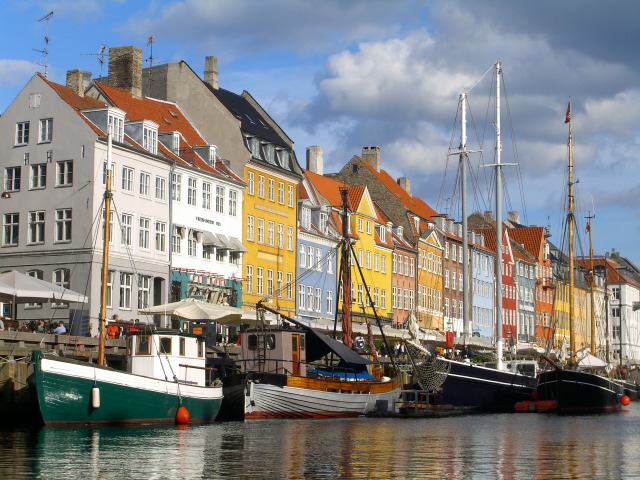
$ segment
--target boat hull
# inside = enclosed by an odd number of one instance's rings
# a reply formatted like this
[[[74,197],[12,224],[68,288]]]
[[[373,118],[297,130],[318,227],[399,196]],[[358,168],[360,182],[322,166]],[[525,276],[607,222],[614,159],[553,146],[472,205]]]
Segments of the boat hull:
[[[557,412],[562,413],[597,413],[617,411],[621,409],[620,399],[624,393],[623,386],[605,377],[582,371],[572,370],[553,369],[539,374],[537,391],[539,400],[557,400]]]
[[[450,370],[441,388],[443,404],[449,404],[455,407],[463,407],[475,410],[513,412],[515,403],[530,399],[532,394],[536,390],[537,382],[535,377],[503,371],[462,362],[450,361]]]
[[[244,405],[244,420],[263,419],[295,419],[355,417],[381,411],[392,411],[401,393],[401,380],[397,378],[384,382],[361,382],[329,380],[273,374],[249,374],[245,380]]]
[[[151,378],[97,366],[91,363],[44,354],[35,350],[33,357],[33,370],[29,378],[30,387],[34,390],[42,420],[45,425],[107,425],[130,424],[169,424],[175,422],[176,413],[181,401],[191,417],[188,423],[207,423],[215,420],[222,401],[222,386],[208,387],[182,384],[178,385],[174,382]],[[92,407],[92,390],[96,386],[99,390],[99,408]]]

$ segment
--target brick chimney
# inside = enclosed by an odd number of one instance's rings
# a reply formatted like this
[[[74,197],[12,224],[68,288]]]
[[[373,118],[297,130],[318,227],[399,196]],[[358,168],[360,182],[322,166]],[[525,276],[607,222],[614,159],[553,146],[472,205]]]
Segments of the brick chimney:
[[[306,168],[311,172],[319,175],[323,175],[323,150],[321,146],[309,146],[306,150]]]
[[[380,172],[381,162],[381,155],[379,146],[372,146],[368,147],[362,147],[362,159],[373,167],[377,171],[375,172]]]
[[[91,81],[91,72],[85,72],[79,69],[67,71],[66,78],[66,86],[74,91],[78,96],[83,97],[85,89]]]
[[[408,194],[411,195],[410,188],[410,179],[407,177],[401,177],[399,178],[398,178],[397,182],[402,189]]]
[[[205,59],[204,82],[208,84],[213,88],[217,90],[219,89],[218,74],[218,68],[217,57],[213,56],[206,56]]]
[[[114,87],[129,91],[134,98],[142,98],[142,49],[132,46],[126,47],[117,47],[109,49],[109,84]]]
[[[512,223],[520,224],[520,213],[517,211],[509,211],[508,213],[508,217],[509,221],[514,222]]]

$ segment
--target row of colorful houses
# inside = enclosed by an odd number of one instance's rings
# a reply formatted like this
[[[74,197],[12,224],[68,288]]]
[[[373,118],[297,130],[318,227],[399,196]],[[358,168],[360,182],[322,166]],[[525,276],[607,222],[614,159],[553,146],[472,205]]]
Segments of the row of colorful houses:
[[[510,212],[501,239],[496,239],[495,220],[487,211],[470,215],[468,245],[462,246],[462,224],[432,209],[420,198],[412,195],[409,178],[393,179],[383,167],[382,151],[376,146],[366,146],[337,172],[325,175],[322,147],[308,147],[305,168],[301,168],[290,138],[247,91],[237,94],[220,88],[216,57],[206,57],[202,79],[184,61],[142,69],[142,51],[135,47],[110,48],[108,77],[95,79],[87,72],[69,70],[65,86],[55,83],[36,73],[0,118],[4,190],[0,202],[3,225],[0,270],[16,269],[88,294],[89,305],[22,304],[9,315],[25,321],[38,318],[72,319],[78,334],[93,334],[97,327],[102,247],[97,240],[103,227],[103,199],[109,132],[112,139],[113,211],[110,235],[107,312],[125,319],[139,318],[138,309],[190,296],[252,310],[261,299],[285,314],[330,327],[341,320],[340,242],[347,238],[352,246],[350,285],[351,311],[357,324],[377,319],[394,328],[403,328],[412,315],[425,331],[454,331],[460,337],[494,339],[496,242],[502,243],[502,337],[506,344],[531,343],[561,347],[568,338],[568,306],[565,258],[550,241],[544,227],[520,225],[517,213]],[[592,311],[596,327],[597,349],[604,350],[609,337],[611,356],[620,351],[634,360],[640,358],[639,315],[632,307],[639,300],[640,276],[636,267],[616,253],[597,257],[592,267],[586,258],[579,261],[575,304],[576,346],[590,346]],[[468,280],[463,276],[463,248],[468,248]],[[343,231],[343,209],[348,212],[348,231]],[[594,302],[590,297],[591,271],[595,285]]]

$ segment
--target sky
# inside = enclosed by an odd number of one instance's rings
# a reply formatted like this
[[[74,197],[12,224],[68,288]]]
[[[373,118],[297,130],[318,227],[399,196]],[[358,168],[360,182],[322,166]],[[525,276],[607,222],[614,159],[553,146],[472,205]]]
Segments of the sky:
[[[461,93],[468,93],[470,108],[467,127],[470,168],[468,212],[494,210],[493,169],[477,167],[495,163],[494,107],[490,102],[496,60],[502,64],[501,115],[502,159],[505,185],[503,211],[518,211],[522,223],[548,227],[552,243],[562,246],[567,190],[568,126],[564,122],[569,98],[571,105],[578,255],[588,255],[588,237],[584,234],[586,217],[591,214],[594,255],[614,250],[640,267],[640,59],[640,2],[621,0],[464,1],[460,0],[94,0],[4,0],[0,24],[0,113],[6,109],[35,72],[47,73],[48,79],[64,85],[67,71],[78,68],[92,72],[94,78],[107,74],[108,56],[101,67],[100,47],[139,46],[147,66],[184,60],[202,77],[205,56],[217,56],[220,87],[238,93],[248,90],[295,143],[297,159],[305,169],[306,147],[319,144],[324,150],[324,173],[336,172],[354,155],[360,155],[364,146],[380,146],[383,168],[394,178],[409,177],[412,192],[438,211],[460,219],[459,189],[454,188],[460,132],[458,102]]]

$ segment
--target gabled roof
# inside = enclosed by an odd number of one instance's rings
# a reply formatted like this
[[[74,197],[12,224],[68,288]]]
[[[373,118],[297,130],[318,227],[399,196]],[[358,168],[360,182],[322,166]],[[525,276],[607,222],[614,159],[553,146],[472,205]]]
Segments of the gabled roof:
[[[543,250],[545,231],[543,227],[535,226],[530,227],[510,228],[509,231],[510,237],[515,241],[523,245],[526,251],[537,259],[541,258]]]
[[[385,170],[381,169],[379,172],[371,165],[358,156],[354,156],[354,160],[358,161],[361,165],[369,170],[381,183],[387,189],[411,212],[424,219],[429,219],[438,213],[420,198],[412,196],[403,189]]]

